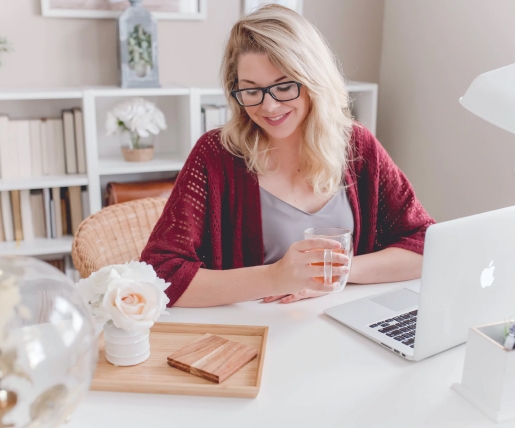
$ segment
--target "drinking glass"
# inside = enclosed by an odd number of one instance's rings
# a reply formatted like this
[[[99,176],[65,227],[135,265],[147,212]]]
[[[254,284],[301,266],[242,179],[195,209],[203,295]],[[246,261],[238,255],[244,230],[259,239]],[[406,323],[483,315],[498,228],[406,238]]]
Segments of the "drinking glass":
[[[311,228],[304,231],[304,239],[323,238],[335,240],[341,244],[341,248],[335,250],[327,249],[323,249],[324,253],[324,262],[311,263],[315,266],[324,266],[324,277],[314,277],[315,280],[321,283],[327,284],[331,284],[338,281],[341,285],[332,291],[337,292],[342,291],[345,287],[349,276],[352,260],[353,253],[352,232],[347,229],[334,227],[332,228]],[[332,262],[332,256],[333,252],[342,253],[349,257],[349,262],[344,265],[349,267],[349,273],[345,274],[342,276],[333,276],[332,267],[335,266],[342,266],[342,264]],[[318,249],[317,251],[322,251],[322,249]]]

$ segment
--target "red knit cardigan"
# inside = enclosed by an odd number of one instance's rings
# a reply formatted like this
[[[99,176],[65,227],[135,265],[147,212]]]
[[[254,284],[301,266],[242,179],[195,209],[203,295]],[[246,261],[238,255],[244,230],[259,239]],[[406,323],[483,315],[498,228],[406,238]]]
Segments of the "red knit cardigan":
[[[199,268],[218,270],[263,265],[264,253],[259,186],[256,175],[248,170],[243,160],[230,154],[221,145],[219,131],[212,131],[203,135],[193,149],[178,177],[173,191],[141,255],[141,260],[152,265],[159,276],[172,284],[166,291],[172,306],[186,290]],[[354,217],[354,247],[356,255],[374,252],[389,247],[398,247],[422,254],[426,228],[434,222],[417,199],[410,183],[374,136],[361,125],[355,123],[349,145],[349,166],[345,175],[347,194]]]

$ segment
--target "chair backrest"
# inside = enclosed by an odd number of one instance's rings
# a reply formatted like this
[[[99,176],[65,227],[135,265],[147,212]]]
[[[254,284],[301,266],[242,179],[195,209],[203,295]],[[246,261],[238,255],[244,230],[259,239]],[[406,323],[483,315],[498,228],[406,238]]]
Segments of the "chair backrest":
[[[144,198],[114,205],[107,207],[85,219],[80,225],[75,235],[72,247],[72,258],[75,266],[83,278],[87,278],[90,274],[107,265],[124,263],[133,260],[138,261],[142,251],[148,240],[149,236],[161,214],[166,203],[167,198]]]

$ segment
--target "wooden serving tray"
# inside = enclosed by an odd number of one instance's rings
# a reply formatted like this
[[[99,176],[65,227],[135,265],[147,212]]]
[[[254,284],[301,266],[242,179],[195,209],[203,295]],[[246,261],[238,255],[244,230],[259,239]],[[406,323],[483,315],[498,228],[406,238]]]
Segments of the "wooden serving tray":
[[[156,323],[151,329],[150,338],[151,354],[148,360],[138,365],[126,367],[116,367],[105,360],[103,335],[101,336],[100,351],[98,363],[91,385],[92,390],[147,393],[220,396],[252,398],[257,396],[260,386],[268,331],[268,327],[206,324],[166,323]],[[214,334],[233,341],[242,343],[258,350],[258,356],[239,370],[221,384],[217,384],[169,366],[166,358],[175,351],[201,337],[207,333]]]

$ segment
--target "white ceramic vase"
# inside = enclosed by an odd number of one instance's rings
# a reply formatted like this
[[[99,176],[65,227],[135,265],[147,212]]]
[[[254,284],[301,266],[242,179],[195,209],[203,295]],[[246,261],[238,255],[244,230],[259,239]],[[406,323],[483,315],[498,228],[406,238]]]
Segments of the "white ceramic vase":
[[[116,366],[130,366],[139,364],[148,359],[150,355],[150,346],[149,337],[150,329],[138,330],[126,330],[116,327],[112,321],[108,321],[103,327],[105,344],[105,356],[107,361]]]

